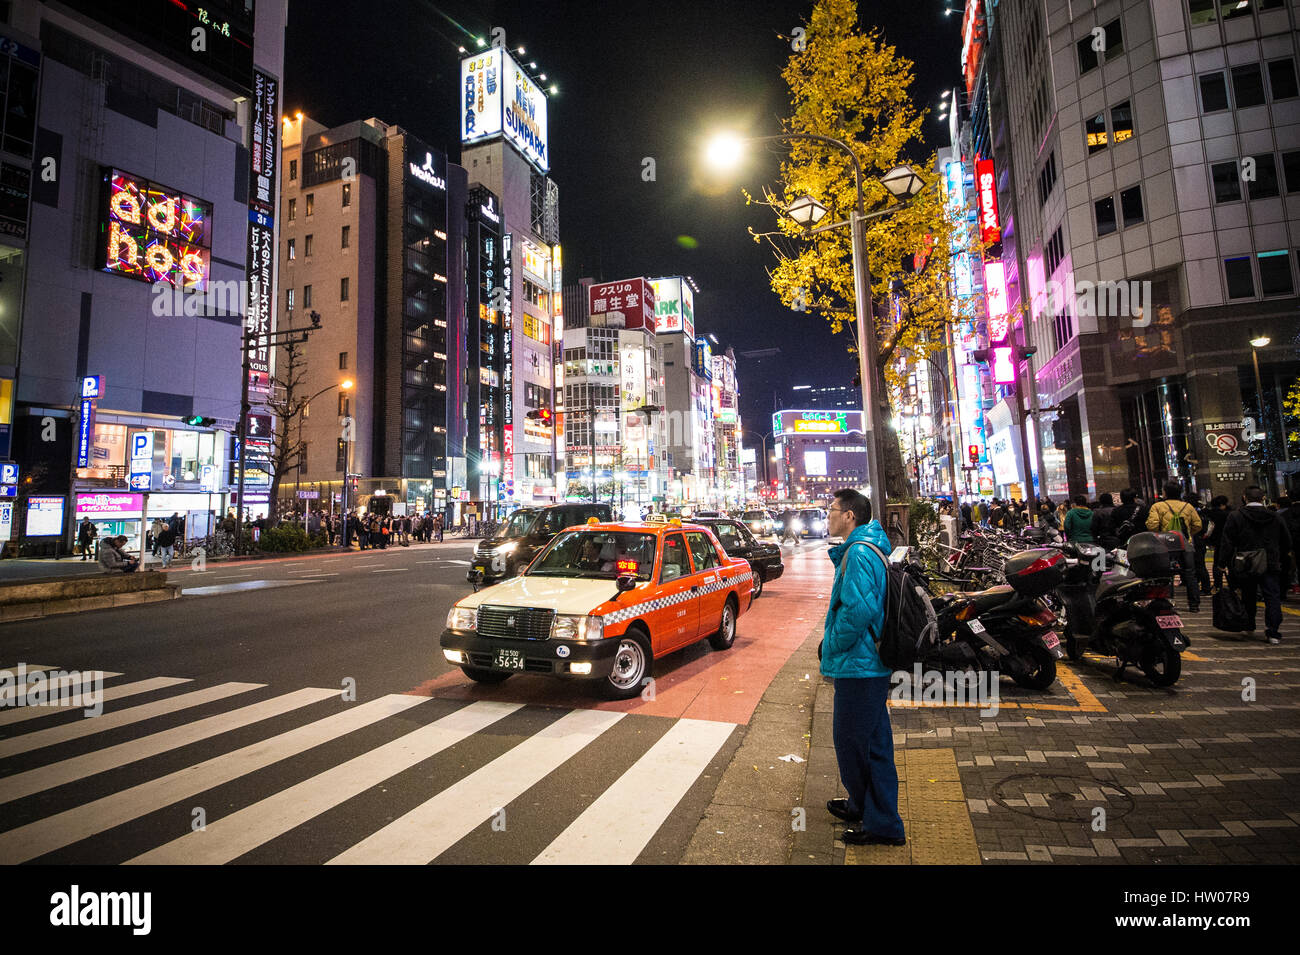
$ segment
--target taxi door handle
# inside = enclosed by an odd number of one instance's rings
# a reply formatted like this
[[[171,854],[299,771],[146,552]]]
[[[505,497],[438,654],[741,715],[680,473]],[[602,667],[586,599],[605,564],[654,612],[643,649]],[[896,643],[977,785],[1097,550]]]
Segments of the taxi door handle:
[[[697,593],[701,590],[699,586],[692,586],[691,589],[691,593]]]

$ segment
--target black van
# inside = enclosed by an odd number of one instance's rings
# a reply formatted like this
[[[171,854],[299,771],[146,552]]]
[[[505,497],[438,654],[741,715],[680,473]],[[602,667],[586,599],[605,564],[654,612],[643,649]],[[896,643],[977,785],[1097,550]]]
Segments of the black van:
[[[489,584],[513,577],[529,565],[538,552],[560,531],[571,526],[586,524],[592,516],[605,523],[614,519],[610,504],[590,504],[570,503],[541,508],[523,507],[515,511],[494,537],[482,540],[474,552],[466,580],[475,584]]]

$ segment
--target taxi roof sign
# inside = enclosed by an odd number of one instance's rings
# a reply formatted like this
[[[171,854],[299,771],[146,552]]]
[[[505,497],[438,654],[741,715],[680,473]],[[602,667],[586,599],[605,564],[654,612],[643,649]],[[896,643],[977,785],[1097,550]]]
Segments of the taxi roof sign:
[[[593,516],[588,518],[586,523],[589,525],[595,525],[601,523],[597,517]]]

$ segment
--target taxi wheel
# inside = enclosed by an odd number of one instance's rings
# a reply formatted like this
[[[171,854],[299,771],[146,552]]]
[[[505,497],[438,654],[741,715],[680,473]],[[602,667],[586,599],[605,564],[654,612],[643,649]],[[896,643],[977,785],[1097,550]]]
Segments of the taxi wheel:
[[[714,650],[727,650],[733,645],[736,635],[736,626],[737,606],[735,597],[733,595],[728,597],[723,609],[720,626],[717,632],[708,638],[711,646]]]
[[[601,685],[605,695],[613,699],[629,699],[641,694],[643,681],[650,676],[652,656],[648,639],[639,629],[630,629],[619,640],[610,674]]]
[[[752,599],[757,599],[762,595],[764,585],[763,574],[761,569],[751,564],[753,582],[752,591]]]
[[[473,680],[480,683],[491,685],[502,683],[512,675],[510,672],[498,671],[470,666],[461,666],[462,671]]]

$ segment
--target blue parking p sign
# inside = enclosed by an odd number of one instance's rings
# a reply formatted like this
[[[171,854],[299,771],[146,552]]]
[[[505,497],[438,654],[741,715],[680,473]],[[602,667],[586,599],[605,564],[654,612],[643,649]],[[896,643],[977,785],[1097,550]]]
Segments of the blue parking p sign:
[[[19,469],[18,465],[14,463],[0,463],[0,485],[14,485],[18,484]]]

